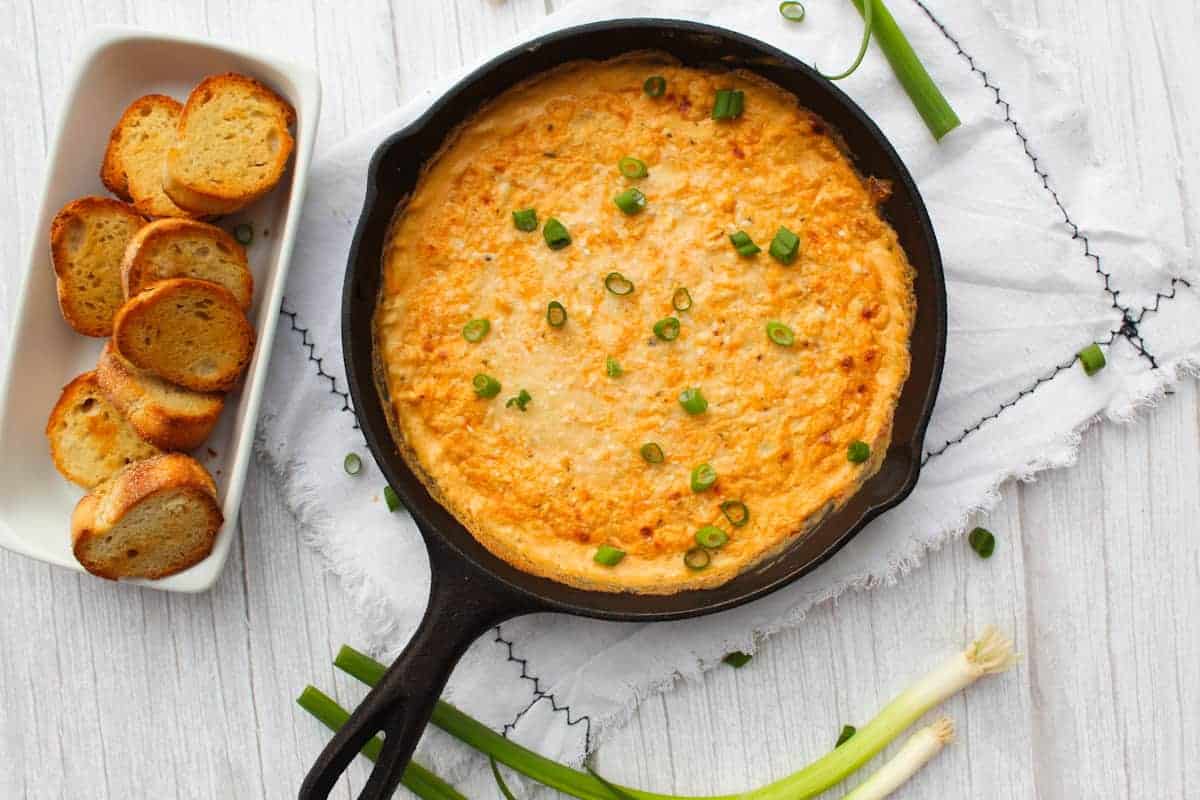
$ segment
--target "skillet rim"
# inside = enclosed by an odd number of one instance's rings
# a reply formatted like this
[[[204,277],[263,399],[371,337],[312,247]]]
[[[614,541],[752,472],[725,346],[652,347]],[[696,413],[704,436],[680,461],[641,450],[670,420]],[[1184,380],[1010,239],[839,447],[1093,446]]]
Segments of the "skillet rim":
[[[462,559],[484,579],[524,600],[532,611],[553,611],[618,621],[650,621],[680,619],[731,609],[767,595],[803,577],[825,563],[878,516],[902,502],[914,489],[921,470],[924,438],[940,384],[946,347],[947,303],[941,257],[932,222],[912,175],[882,131],[852,99],[806,64],[770,44],[731,30],[697,22],[656,18],[625,18],[594,22],[553,31],[505,51],[470,72],[441,95],[418,118],[383,140],[376,148],[368,165],[365,197],[349,251],[341,303],[343,355],[353,410],[372,456],[413,517],[428,545],[431,571],[438,571],[444,558]],[[849,116],[893,171],[911,208],[920,239],[928,252],[928,263],[914,264],[914,270],[933,284],[922,297],[917,291],[918,315],[924,302],[935,301],[930,376],[921,393],[909,398],[907,393],[917,359],[912,349],[917,320],[909,344],[915,362],[896,406],[896,416],[909,403],[919,403],[911,435],[900,441],[893,438],[879,471],[860,487],[858,494],[890,473],[897,481],[838,531],[823,534],[831,540],[827,546],[777,575],[755,574],[787,560],[799,543],[817,534],[833,520],[826,520],[797,538],[775,556],[715,588],[660,595],[621,593],[582,589],[521,571],[486,550],[453,515],[430,496],[400,453],[387,423],[388,413],[375,382],[375,347],[373,321],[378,295],[363,296],[357,282],[372,273],[377,287],[383,248],[365,254],[378,256],[364,264],[363,241],[379,216],[381,168],[394,149],[423,134],[442,111],[501,69],[541,49],[580,37],[615,34],[630,29],[661,31],[664,35],[712,37],[733,42],[775,68],[797,72]],[[357,336],[363,306],[368,316],[366,336]],[[525,69],[518,82],[551,67]],[[731,594],[729,587],[744,580],[752,585]],[[383,214],[389,225],[395,210],[394,202]],[[453,131],[453,126],[439,130],[439,143]],[[753,70],[755,65],[740,57],[737,65]],[[442,528],[446,522],[458,529],[453,536]],[[484,103],[504,91],[488,92]],[[856,161],[863,150],[849,153]]]

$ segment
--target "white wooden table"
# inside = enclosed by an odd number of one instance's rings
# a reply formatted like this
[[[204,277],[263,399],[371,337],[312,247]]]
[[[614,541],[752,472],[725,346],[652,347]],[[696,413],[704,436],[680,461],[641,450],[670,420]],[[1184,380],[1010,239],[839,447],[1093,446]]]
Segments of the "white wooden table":
[[[815,611],[801,628],[772,638],[748,668],[717,668],[704,681],[647,701],[630,724],[603,745],[598,763],[608,776],[650,789],[696,793],[749,788],[791,771],[826,748],[844,722],[860,722],[958,640],[988,621],[1014,632],[1025,660],[1013,674],[984,683],[949,705],[962,737],[904,793],[904,797],[1199,797],[1200,784],[1200,411],[1195,382],[1189,380],[1134,427],[1097,426],[1085,435],[1079,464],[1026,485],[1009,485],[988,524],[999,535],[996,556],[984,563],[961,542],[947,547],[894,588],[853,595]],[[344,705],[361,694],[329,667],[339,642],[357,640],[346,596],[301,541],[261,467],[249,479],[238,540],[219,586],[203,596],[175,596],[97,581],[0,551],[0,798],[289,797],[326,736],[292,701],[308,681],[335,688]],[[401,102],[416,90],[534,22],[561,0],[325,3],[127,0],[123,3],[0,0],[0,244],[5,270],[15,270],[30,235],[47,141],[77,44],[92,23],[119,22],[210,36],[317,63],[325,88],[320,140],[334,142]],[[1108,110],[1096,137],[1105,156],[1130,156],[1139,130],[1156,165],[1175,165],[1191,208],[1200,208],[1200,46],[1200,12],[1194,1],[1007,0],[1013,18],[1063,33],[1078,71],[1079,99]],[[1170,119],[1147,114],[1148,99],[1172,103]],[[362,787],[364,770],[359,764],[338,797]],[[12,308],[12,290],[0,300],[0,319]]]

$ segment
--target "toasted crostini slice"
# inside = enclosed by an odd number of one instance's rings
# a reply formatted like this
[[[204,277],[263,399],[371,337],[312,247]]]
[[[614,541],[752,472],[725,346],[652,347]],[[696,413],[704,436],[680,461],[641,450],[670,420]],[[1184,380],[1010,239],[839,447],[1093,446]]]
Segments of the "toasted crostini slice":
[[[167,149],[174,140],[182,105],[170,96],[153,94],[138,98],[124,112],[112,130],[99,176],[106,187],[115,194],[132,203],[139,213],[152,217],[189,217],[194,215],[176,205],[163,190],[163,166]]]
[[[253,293],[253,281],[244,248],[231,236],[220,228],[197,220],[163,219],[151,223],[138,231],[128,244],[122,266],[122,280],[126,298],[132,297],[152,283],[169,278],[186,277],[213,282],[229,290],[237,299],[243,310],[250,309]]]

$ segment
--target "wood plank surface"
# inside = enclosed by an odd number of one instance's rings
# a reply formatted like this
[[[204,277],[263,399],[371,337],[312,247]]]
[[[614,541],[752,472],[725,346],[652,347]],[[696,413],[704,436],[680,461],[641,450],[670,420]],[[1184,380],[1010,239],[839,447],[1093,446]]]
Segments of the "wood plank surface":
[[[1000,540],[995,557],[982,562],[962,543],[949,544],[896,586],[848,596],[813,611],[803,626],[771,638],[747,668],[717,668],[703,679],[649,700],[599,751],[598,767],[611,778],[663,791],[705,793],[749,788],[785,774],[831,745],[843,723],[862,723],[890,696],[989,621],[1013,633],[1025,657],[1017,669],[948,704],[961,739],[900,795],[910,798],[1200,797],[1200,431],[1197,385],[1190,379],[1135,425],[1094,427],[1084,437],[1077,466],[1002,489],[1002,501],[987,523]],[[360,638],[346,597],[299,535],[261,466],[249,478],[238,541],[218,587],[203,596],[171,595],[96,581],[0,551],[0,798],[289,798],[326,737],[292,702],[304,683],[333,686],[345,702],[359,694],[329,666],[337,644]],[[206,35],[319,65],[324,91],[319,147],[336,141],[560,6],[559,0],[463,0],[434,4],[406,0],[303,4],[217,0],[199,3],[0,0],[0,184],[0,248],[6,255],[0,318],[7,319],[14,304],[16,270],[31,233],[47,141],[79,42],[89,25],[113,21]],[[1138,164],[1137,178],[1148,193],[1169,184],[1174,200],[1163,209],[1196,245],[1191,209],[1200,208],[1200,97],[1193,78],[1200,63],[1200,13],[1190,0],[1137,4],[1087,0],[992,0],[1010,17],[1061,36],[1083,100],[1107,110],[1096,132],[1100,156]],[[334,796],[348,798],[363,785],[365,771],[359,763]]]

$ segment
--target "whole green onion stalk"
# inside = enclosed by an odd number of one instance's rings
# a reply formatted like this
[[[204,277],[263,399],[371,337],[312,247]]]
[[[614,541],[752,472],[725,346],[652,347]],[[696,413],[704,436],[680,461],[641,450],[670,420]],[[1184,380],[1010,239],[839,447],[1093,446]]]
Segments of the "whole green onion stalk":
[[[933,724],[921,729],[907,740],[893,758],[888,761],[865,781],[844,797],[843,800],[880,800],[888,796],[905,783],[954,739],[954,726],[951,719],[944,717]]]
[[[861,727],[852,738],[805,768],[772,783],[742,794],[697,798],[683,798],[616,785],[615,790],[638,800],[801,800],[812,797],[839,783],[891,743],[926,713],[982,677],[1004,671],[1016,661],[1011,642],[990,625],[963,651],[954,655],[889,702],[872,721]],[[608,783],[590,774],[561,765],[511,741],[444,701],[437,701],[431,722],[470,746],[534,780],[582,800],[614,800],[614,792]],[[386,667],[352,648],[343,646],[334,665],[368,685],[374,686],[384,675]]]

